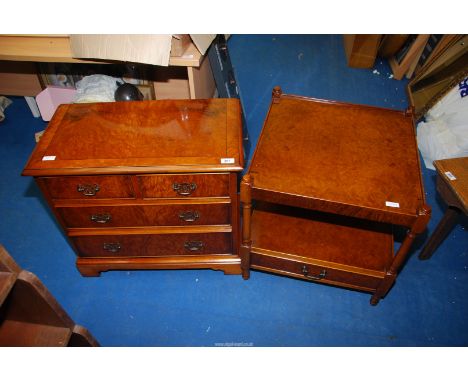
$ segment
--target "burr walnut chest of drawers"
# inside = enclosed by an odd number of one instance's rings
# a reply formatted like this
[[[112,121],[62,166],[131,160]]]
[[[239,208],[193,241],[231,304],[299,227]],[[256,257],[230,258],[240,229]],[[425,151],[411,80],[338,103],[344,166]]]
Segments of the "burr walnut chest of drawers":
[[[240,192],[243,212],[243,227],[241,251],[244,278],[248,278],[250,268],[373,293],[371,303],[376,304],[389,290],[404,262],[415,236],[424,230],[430,216],[430,209],[425,203],[413,123],[411,113],[373,107],[349,104],[282,94],[281,88],[275,88],[269,110],[249,168],[243,179]],[[407,227],[407,234],[395,253],[393,235],[394,227]]]
[[[145,101],[60,105],[22,173],[34,177],[77,254],[77,267],[83,276],[98,276],[101,271],[124,269],[162,269],[207,268],[223,271],[227,274],[241,274],[241,262],[238,252],[239,234],[238,172],[243,169],[242,132],[239,100],[235,99],[213,99],[209,100],[181,100]]]

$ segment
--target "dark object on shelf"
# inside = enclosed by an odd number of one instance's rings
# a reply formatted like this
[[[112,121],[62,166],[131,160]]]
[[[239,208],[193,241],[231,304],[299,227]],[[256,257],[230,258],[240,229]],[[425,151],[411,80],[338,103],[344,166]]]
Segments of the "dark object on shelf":
[[[144,96],[136,86],[129,83],[124,83],[119,85],[115,92],[115,100],[118,101],[134,101],[143,100]]]
[[[241,254],[244,279],[249,277],[249,268],[355,289],[372,293],[371,304],[375,305],[391,288],[416,236],[424,231],[430,216],[430,207],[426,205],[420,170],[419,158],[411,112],[400,111],[282,94],[281,88],[275,87],[270,108],[249,168],[242,181],[240,193],[243,215]],[[393,227],[403,226],[409,230],[395,255]]]
[[[66,346],[71,347],[100,346],[94,338],[84,327],[75,324],[39,279],[33,274],[20,268],[0,243],[0,347],[5,346]]]
[[[439,160],[433,161],[437,172],[437,191],[448,207],[443,217],[436,228],[419,255],[419,259],[424,260],[429,259],[453,228],[462,214],[468,215],[468,157]]]

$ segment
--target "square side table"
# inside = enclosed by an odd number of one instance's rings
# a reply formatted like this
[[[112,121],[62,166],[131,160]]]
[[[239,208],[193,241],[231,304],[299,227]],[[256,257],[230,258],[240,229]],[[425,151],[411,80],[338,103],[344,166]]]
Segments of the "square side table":
[[[372,293],[371,304],[375,305],[388,291],[394,282],[400,269],[417,234],[423,232],[430,217],[430,208],[425,201],[413,121],[411,111],[404,112],[374,107],[283,94],[277,86],[273,91],[272,101],[250,166],[241,183],[241,197],[243,216],[241,255],[244,278],[249,278],[249,268],[355,289]],[[393,251],[393,225],[408,227],[408,232],[397,252]]]

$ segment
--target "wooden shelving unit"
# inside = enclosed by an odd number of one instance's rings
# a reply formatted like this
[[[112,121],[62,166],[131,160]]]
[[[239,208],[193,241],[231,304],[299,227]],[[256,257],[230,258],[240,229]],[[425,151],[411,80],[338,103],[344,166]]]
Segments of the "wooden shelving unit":
[[[44,63],[98,64],[115,63],[117,61],[82,59],[73,57],[70,42],[70,35],[0,35],[0,75],[1,83],[0,90],[3,94],[35,96],[39,92],[34,67],[25,73],[1,69],[10,61],[21,68],[28,64],[39,62]],[[215,84],[209,61],[199,52],[194,43],[190,41],[182,56],[169,56],[169,67],[165,67],[154,65],[153,72],[155,79],[151,81],[153,87],[156,94],[156,99],[195,99],[212,98],[215,92]],[[9,86],[2,85],[6,81]]]
[[[384,278],[386,269],[390,267],[393,257],[393,242],[392,225],[372,222],[365,220],[263,202],[258,202],[252,212],[251,237],[252,241],[251,256],[251,268],[305,279],[309,279],[314,274],[319,275],[325,268],[328,275],[321,280],[327,284],[356,288],[366,291],[373,291]],[[350,278],[359,278],[362,282],[350,284]],[[287,232],[288,240],[284,240],[284,232]],[[280,259],[287,259],[288,262],[274,261]],[[291,247],[291,243],[297,244]]]

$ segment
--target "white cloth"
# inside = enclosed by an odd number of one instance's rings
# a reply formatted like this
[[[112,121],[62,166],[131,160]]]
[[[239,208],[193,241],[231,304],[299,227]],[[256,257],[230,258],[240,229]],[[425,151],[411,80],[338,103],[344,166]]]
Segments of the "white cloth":
[[[12,101],[4,96],[0,96],[0,122],[2,122],[5,118],[4,111],[12,102]]]
[[[116,82],[123,83],[121,79],[105,75],[96,74],[94,75],[87,76],[76,83],[76,88],[77,92],[75,96],[74,102],[77,103],[106,102],[111,102],[115,101],[114,95],[118,86]]]
[[[429,110],[425,116],[426,121],[418,123],[417,130],[417,142],[427,168],[435,170],[433,165],[433,161],[443,159],[468,156],[468,77],[457,85]]]

